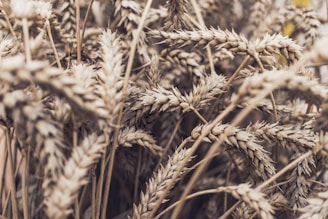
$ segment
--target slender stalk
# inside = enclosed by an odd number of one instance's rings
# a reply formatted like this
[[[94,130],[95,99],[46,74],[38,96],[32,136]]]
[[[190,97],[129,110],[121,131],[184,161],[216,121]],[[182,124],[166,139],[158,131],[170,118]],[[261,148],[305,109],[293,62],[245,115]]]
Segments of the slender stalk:
[[[223,192],[217,189],[207,189],[209,190],[205,190],[197,192],[196,192],[187,196],[186,199],[187,200],[198,197],[204,195],[213,194]],[[157,215],[156,214],[156,218],[155,216],[154,219],[158,219],[166,213],[172,209],[179,204],[181,200],[180,200],[178,201],[177,201],[162,211]]]
[[[92,175],[92,185],[91,200],[91,205],[92,219],[96,219],[96,187],[97,183],[96,180],[96,176],[94,172]]]
[[[191,3],[195,12],[199,25],[201,28],[201,29],[205,30],[206,28],[206,26],[203,17],[201,13],[200,8],[196,0],[191,0]],[[210,47],[209,44],[206,48],[208,58],[211,71],[212,74],[215,74],[215,70],[213,58],[212,52]]]
[[[30,150],[30,146],[27,146],[26,154],[22,156],[23,168],[24,170],[22,176],[22,193],[23,207],[23,211],[24,219],[28,219],[29,218],[28,195],[29,176]]]
[[[270,97],[272,105],[274,116],[274,122],[277,122],[278,120],[277,108],[276,105],[274,96],[272,92],[270,93]]]
[[[86,184],[88,185],[83,186],[82,192],[80,197],[78,201],[79,201],[78,206],[79,204],[80,213],[82,209],[84,204],[85,204],[85,201],[88,195],[87,193],[89,192],[89,185],[91,184]],[[92,178],[90,177],[89,177],[90,179]]]
[[[235,71],[229,79],[224,85],[222,88],[223,91],[227,90],[228,88],[236,77],[237,77],[240,72],[250,60],[251,58],[251,56],[249,55],[247,55],[242,62]],[[216,99],[209,110],[208,109],[207,115],[212,115],[215,108],[219,102],[219,99],[217,99],[217,101]]]
[[[49,20],[46,20],[46,25],[47,31],[51,46],[54,52],[55,57],[57,64],[58,68],[62,69],[62,67],[59,57],[57,50],[55,46],[51,30],[51,28]]]
[[[249,61],[250,61],[251,57],[250,55],[247,55],[239,66],[233,74],[226,83],[226,85],[225,83],[222,89],[225,90],[229,89],[228,88],[236,77],[237,77],[240,72]]]
[[[326,19],[328,22],[328,0],[326,0],[326,13],[327,17]]]
[[[142,151],[141,147],[139,147],[138,152],[138,160],[137,164],[135,177],[134,188],[133,203],[136,203],[138,193],[139,179],[141,165],[142,155]]]
[[[240,200],[238,201],[231,207],[226,211],[225,212],[222,216],[218,217],[218,219],[226,219],[233,211],[242,201]]]
[[[80,63],[81,63],[81,42],[80,25],[80,0],[75,0],[76,12],[76,32],[77,48],[77,62]]]
[[[191,107],[191,109],[201,121],[205,124],[207,124],[207,122],[205,118],[200,114],[198,110],[193,107]]]
[[[16,191],[15,180],[15,176],[13,166],[13,160],[11,146],[10,132],[8,128],[6,130],[5,128],[6,139],[6,143],[8,155],[8,161],[9,175],[10,185],[11,197],[12,207],[13,217],[14,219],[18,219],[18,207],[16,197]]]
[[[235,167],[235,169],[236,173],[240,180],[242,179],[242,174],[240,169],[239,169],[237,164],[236,161],[233,156],[229,150],[227,150],[227,152],[229,156],[232,161],[232,162]]]
[[[15,33],[12,25],[7,14],[5,10],[1,9],[0,9],[2,12],[5,18],[6,22],[7,26],[8,25],[10,32],[14,39],[15,40],[17,40],[17,37]]]
[[[183,117],[179,117],[181,118],[177,121],[173,131],[168,142],[167,143],[164,149],[163,154],[160,158],[156,165],[155,169],[156,171],[159,167],[165,156],[167,156],[167,153],[171,145],[178,130],[182,121]]]
[[[80,215],[79,204],[78,197],[76,197],[74,205],[75,211],[75,216],[74,214],[75,219],[80,219]]]
[[[25,54],[27,62],[30,62],[31,60],[31,54],[29,40],[29,34],[28,23],[27,18],[23,18],[22,21],[22,25],[24,38]]]
[[[1,202],[3,200],[4,188],[5,171],[7,167],[7,163],[8,157],[7,147],[4,147],[4,158],[1,162],[0,164],[2,168],[3,166],[3,170],[2,174],[0,178],[0,200]],[[1,204],[1,212],[5,211],[4,210],[3,206]],[[5,138],[4,132],[2,131],[2,136],[0,138],[2,139],[4,135]],[[2,130],[3,130],[3,128],[1,129]]]
[[[103,191],[104,175],[106,167],[106,160],[107,152],[103,153],[101,160],[100,171],[97,187],[96,189],[95,204],[94,208],[95,218],[100,218],[100,213],[101,203]]]
[[[74,116],[72,117],[73,121],[73,131],[72,136],[73,148],[77,148],[78,146],[78,132],[75,118]],[[80,217],[80,209],[78,195],[75,199],[74,203],[74,207],[75,215],[74,214],[75,219],[79,219]]]
[[[223,211],[225,212],[227,210],[228,202],[228,193],[226,192],[224,192],[224,198]],[[230,164],[228,168],[229,168],[229,169],[227,173],[227,175],[225,185],[227,185],[227,182],[230,182],[231,170]]]
[[[126,69],[122,91],[122,101],[124,102],[125,99],[127,94],[127,89],[130,76],[133,64],[136,49],[140,34],[142,30],[149,11],[151,7],[152,1],[153,0],[147,0],[139,25],[135,34],[132,42]],[[119,113],[117,119],[117,127],[115,130],[114,135],[113,144],[110,156],[109,164],[104,192],[103,201],[102,200],[103,206],[101,212],[101,218],[104,219],[106,218],[106,207],[108,202],[108,198],[109,194],[112,175],[115,157],[115,153],[118,146],[118,142],[117,142],[119,131],[119,127],[121,126],[121,122],[123,115],[123,104],[120,108]],[[98,208],[100,207],[99,205]]]
[[[83,23],[82,29],[81,40],[81,46],[82,48],[82,43],[84,38],[86,26],[88,17],[90,13],[92,5],[94,1],[95,0],[91,0],[89,4],[88,5],[88,6],[85,17]]]
[[[12,211],[9,210],[9,208],[11,208],[10,204],[11,204],[9,200],[11,196],[11,192],[9,191],[5,199],[5,201],[3,205],[3,214],[6,215],[8,216],[6,217],[11,217],[12,215]],[[8,210],[8,214],[7,212]]]
[[[9,191],[6,198],[3,209],[4,209],[3,212],[4,215],[6,215],[6,210],[7,212],[8,208],[12,208],[11,207],[12,202],[9,202],[9,200],[11,196],[11,191]],[[16,178],[18,174],[18,172],[23,162],[23,159],[20,159],[19,164],[18,163],[16,170],[15,168],[14,178]],[[9,218],[12,218],[12,216],[10,215]],[[9,212],[9,214],[13,213],[11,212]],[[10,139],[12,139],[11,137]]]
[[[275,123],[278,122],[278,116],[275,100],[273,93],[271,91],[270,96],[271,101],[273,110],[273,115],[274,119],[273,117]],[[275,147],[273,150],[273,156],[274,160],[278,161],[279,153],[280,149],[279,151],[279,147]]]
[[[175,152],[176,153],[177,153],[191,140],[188,138],[184,140],[183,140],[178,147]]]
[[[185,14],[185,17],[190,21],[197,27],[200,29],[201,27],[199,23],[199,22],[196,21],[193,17],[188,14]]]

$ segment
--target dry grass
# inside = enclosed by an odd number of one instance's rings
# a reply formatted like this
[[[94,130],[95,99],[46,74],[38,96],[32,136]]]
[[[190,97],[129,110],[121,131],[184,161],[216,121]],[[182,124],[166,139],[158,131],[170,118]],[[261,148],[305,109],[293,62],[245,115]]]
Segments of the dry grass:
[[[55,218],[113,219],[130,218],[173,218],[317,218],[326,219],[328,215],[327,175],[328,139],[328,89],[327,82],[328,40],[323,31],[327,15],[320,12],[319,8],[328,8],[327,1],[215,0],[138,1],[124,0],[107,1],[97,0],[2,0],[0,7],[0,218]]]

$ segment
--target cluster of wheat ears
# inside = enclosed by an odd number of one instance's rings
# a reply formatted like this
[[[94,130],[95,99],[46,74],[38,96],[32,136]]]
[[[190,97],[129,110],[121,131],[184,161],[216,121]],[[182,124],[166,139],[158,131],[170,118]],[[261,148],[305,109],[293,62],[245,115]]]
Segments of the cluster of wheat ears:
[[[322,32],[328,16],[317,14],[328,6],[326,1],[224,0],[146,0],[0,0],[0,218],[102,219],[199,218],[271,218],[328,219],[328,121],[328,88],[324,79],[328,57],[328,41]]]

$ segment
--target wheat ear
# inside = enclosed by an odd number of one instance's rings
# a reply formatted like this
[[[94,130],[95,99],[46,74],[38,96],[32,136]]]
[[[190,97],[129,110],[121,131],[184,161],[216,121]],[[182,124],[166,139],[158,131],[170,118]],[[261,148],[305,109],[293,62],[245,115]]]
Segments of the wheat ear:
[[[255,75],[251,77],[246,78],[243,83],[240,87],[237,96],[233,97],[235,102],[240,97],[239,101],[244,102],[252,101],[252,99],[260,93],[271,91],[282,88],[286,89],[301,98],[304,98],[308,103],[317,105],[318,107],[327,97],[327,88],[315,80],[309,80],[309,78],[304,76],[298,75],[294,72],[289,70],[277,70],[275,69],[270,71],[265,71],[264,73]]]
[[[165,166],[161,166],[157,171],[150,179],[147,184],[146,191],[141,193],[140,203],[138,205],[134,205],[133,210],[133,219],[149,218],[149,215],[154,205],[156,205],[157,200],[161,197],[163,192],[168,187],[166,186],[171,185],[171,189],[175,183],[177,183],[187,170],[186,166],[179,173],[179,177],[172,183],[172,178],[176,173],[176,172],[181,166],[183,161],[190,151],[190,149],[183,149],[175,154],[170,158]],[[164,200],[162,203],[166,201]]]
[[[88,172],[92,164],[96,163],[101,156],[104,151],[106,145],[106,139],[104,135],[99,135],[95,133],[91,133],[83,138],[83,139],[79,146],[73,148],[72,154],[65,164],[62,174],[59,175],[55,185],[49,195],[45,200],[46,207],[45,211],[48,217],[56,219],[66,218],[71,212],[71,207],[75,198],[77,197],[79,189],[88,182],[87,177]]]
[[[328,192],[319,192],[316,197],[309,198],[308,201],[309,205],[308,205],[305,207],[300,209],[299,211],[303,213],[297,218],[300,219],[314,219],[318,218],[319,219],[323,219],[328,217]]]
[[[132,147],[134,143],[135,144],[136,144],[143,147],[147,150],[151,151],[154,155],[161,155],[163,150],[160,146],[157,145],[155,139],[149,134],[142,130],[137,130],[134,128],[124,128],[119,134],[118,138],[118,142],[119,146],[126,147]]]
[[[301,47],[292,40],[279,34],[270,35],[266,34],[261,40],[259,39],[252,41],[247,40],[243,35],[238,35],[237,33],[226,30],[225,31],[213,28],[208,30],[185,31],[169,32],[154,30],[149,33],[155,38],[163,38],[163,42],[170,45],[179,45],[183,46],[192,45],[204,46],[209,45],[216,46],[217,50],[226,49],[234,54],[249,55],[253,57],[257,60],[261,58],[262,55],[283,55],[289,62],[294,63],[302,57],[301,51]],[[267,60],[264,57],[263,61]]]
[[[238,184],[240,185],[236,186],[223,187],[222,190],[226,192],[231,193],[234,197],[243,201],[256,210],[257,213],[264,219],[273,219],[273,215],[272,215],[274,211],[270,203],[264,197],[265,195],[261,192],[255,189],[252,189],[249,184]],[[217,189],[220,190],[220,187]]]
[[[167,16],[165,20],[164,28],[169,31],[185,29],[190,29],[192,26],[190,22],[186,18],[185,14],[189,13],[188,12],[189,7],[190,9],[189,1],[183,0],[169,0],[166,2],[167,12]]]
[[[256,143],[256,138],[247,132],[236,128],[232,128],[231,131],[227,135],[225,142],[229,145],[234,146],[238,149],[241,149],[256,168],[256,170],[260,173],[259,175],[265,179],[266,179],[275,174],[275,169],[273,165],[273,162],[266,152],[263,147]],[[217,141],[220,137],[225,131],[229,125],[222,124],[218,124],[213,127],[209,133],[203,140],[212,142]],[[207,125],[200,125],[193,129],[191,135],[191,140],[196,140],[200,136],[203,131],[208,129]]]
[[[47,62],[39,61],[32,61],[28,63],[25,63],[23,55],[19,55],[4,59],[0,62],[0,69],[2,73],[0,77],[3,80],[10,83],[23,84],[33,82],[41,87],[51,91],[61,97],[65,97],[74,110],[103,118],[108,118],[109,115],[104,103],[100,98],[89,89],[87,89],[77,82],[76,79],[65,74],[61,70],[54,68],[50,68]]]
[[[283,126],[276,124],[278,123],[270,124],[266,123],[262,122],[263,123],[256,123],[248,128],[255,136],[264,140],[278,144],[286,148],[290,148],[295,151],[302,151],[311,150],[315,146],[317,139],[315,135],[308,130],[302,130],[290,127],[291,126]]]
[[[198,85],[194,86],[192,91],[184,95],[176,88],[173,87],[171,90],[165,89],[161,86],[157,86],[157,88],[148,89],[138,97],[131,107],[134,112],[129,114],[127,118],[124,118],[130,122],[138,120],[147,113],[159,112],[165,112],[181,110],[185,113],[191,111],[200,109],[207,105],[210,101],[214,100],[216,96],[223,93],[221,88],[225,82],[225,77],[213,74],[212,75],[202,79]]]

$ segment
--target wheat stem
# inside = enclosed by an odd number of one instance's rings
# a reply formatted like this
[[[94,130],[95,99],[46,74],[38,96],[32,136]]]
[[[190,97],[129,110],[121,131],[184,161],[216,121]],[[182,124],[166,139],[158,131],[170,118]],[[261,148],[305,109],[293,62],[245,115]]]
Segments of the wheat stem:
[[[249,55],[247,55],[243,60],[241,64],[238,67],[233,74],[229,79],[224,85],[222,89],[225,90],[229,89],[228,88],[236,77],[237,77],[240,72],[251,59],[251,56]]]
[[[134,191],[133,198],[133,203],[135,203],[137,199],[138,192],[139,180],[141,164],[142,156],[141,158],[142,154],[142,149],[140,146],[138,150],[138,155],[137,162],[135,178],[134,183],[134,188],[133,193]]]
[[[204,195],[219,193],[222,192],[215,189],[207,189],[209,190],[205,190],[197,192],[196,192],[187,196],[186,199],[187,200],[198,197]],[[168,207],[160,212],[156,217],[153,218],[155,219],[160,219],[164,214],[168,212],[180,203],[181,200],[179,200],[172,204]]]
[[[13,159],[11,145],[10,131],[7,127],[5,130],[6,139],[6,143],[8,155],[8,160],[9,176],[10,182],[11,200],[13,217],[14,219],[18,219],[18,208],[16,196],[15,176],[14,172]]]
[[[46,20],[46,26],[50,42],[52,48],[54,52],[55,57],[57,64],[58,68],[61,69],[62,69],[62,67],[59,57],[57,50],[55,46],[51,30],[51,28],[49,20]]]
[[[14,39],[15,40],[17,40],[17,37],[12,25],[6,12],[6,11],[0,8],[0,10],[3,14],[5,18],[6,22],[7,26],[8,25],[10,32]]]
[[[223,203],[223,211],[225,212],[227,210],[228,200],[228,193],[226,192],[224,192]],[[229,182],[230,180],[231,174],[231,170],[230,165],[226,167],[229,168],[227,173],[226,182]],[[235,164],[235,160],[232,157],[229,151],[229,156],[233,159],[233,163]]]
[[[4,198],[6,200],[4,189],[5,189],[4,183],[5,177],[5,171],[4,171],[3,171],[0,179],[1,180],[0,185],[0,197],[3,202]],[[8,156],[7,147],[4,147],[4,156],[5,156],[3,160],[3,163],[1,163],[3,168],[3,170],[7,170],[5,169],[7,168]],[[4,215],[6,210],[5,204],[4,202],[1,207],[1,213],[2,211]],[[3,127],[0,128],[3,129]],[[4,131],[3,134],[5,134]]]
[[[169,140],[164,148],[162,156],[160,157],[155,168],[153,169],[157,170],[159,167],[165,156],[166,156],[169,149],[179,128],[182,121],[183,117],[180,117],[178,121],[177,121],[173,131],[171,135]]]
[[[80,212],[83,209],[81,209],[83,205],[84,205],[88,195],[89,195],[89,186],[92,183],[88,183],[90,184],[83,186],[84,187],[80,190],[82,190],[79,200],[78,198],[78,204]],[[89,175],[88,177],[91,182],[91,178]]]
[[[29,31],[27,18],[22,18],[22,25],[24,38],[25,52],[26,61],[29,62],[31,61],[31,54],[29,40]]]
[[[240,200],[238,201],[231,207],[226,211],[225,212],[222,216],[218,217],[218,219],[226,219],[233,211],[236,207],[238,207],[239,204],[243,202]]]
[[[328,21],[328,0],[326,0],[326,14],[327,16],[326,21]]]
[[[243,60],[242,62],[235,71],[226,83],[223,85],[222,90],[225,91],[226,91],[233,81],[244,67],[249,61],[250,61],[251,57],[250,55],[247,55]],[[215,100],[211,107],[208,111],[207,113],[208,115],[212,115],[214,110],[217,105],[219,101],[219,99],[218,99],[216,100]]]
[[[29,174],[30,152],[30,146],[27,146],[27,149],[25,149],[25,153],[22,158],[23,168],[24,169],[22,179],[22,195],[23,207],[23,211],[24,219],[28,219],[29,217],[29,205],[28,198],[29,192],[28,194],[29,182]]]
[[[76,197],[74,201],[74,214],[75,212],[74,217],[76,219],[80,219],[80,210],[78,197]]]
[[[199,113],[199,111],[192,106],[191,109],[201,121],[205,124],[207,124],[207,120]]]
[[[197,19],[201,28],[202,29],[206,29],[206,25],[205,24],[204,19],[201,13],[200,8],[196,0],[191,0],[191,3],[195,12]],[[206,48],[208,58],[211,71],[212,74],[215,74],[215,70],[213,58],[212,52],[210,47],[209,44]]]
[[[92,185],[91,200],[91,207],[92,219],[96,219],[96,202],[97,204],[96,194],[97,188],[96,190],[97,183],[97,179],[95,173],[93,173],[92,178],[92,182],[91,180]]]
[[[7,147],[4,147],[4,152],[3,150],[4,155],[4,159],[2,160],[0,164],[3,168],[3,169],[0,179],[0,199],[3,200],[4,190],[4,185],[5,173],[4,169],[5,171],[7,167],[8,154],[7,151]],[[5,133],[2,131],[2,133],[0,134],[2,134],[0,138],[3,139]],[[4,211],[3,206],[1,206],[2,213]],[[1,127],[1,131],[2,129],[3,131],[3,127]]]
[[[273,112],[274,114],[274,122],[277,122],[278,120],[278,116],[277,109],[274,96],[272,92],[270,92],[270,97],[272,105]]]
[[[77,48],[77,62],[80,63],[81,63],[81,41],[80,24],[80,0],[75,0],[76,14],[76,32]]]
[[[85,17],[83,23],[82,27],[81,42],[81,47],[82,49],[82,45],[85,33],[86,25],[88,20],[87,20],[91,10],[92,5],[94,1],[95,0],[91,0],[88,5],[88,6]]]
[[[103,191],[104,175],[106,167],[106,159],[107,153],[105,152],[102,156],[101,160],[100,175],[98,181],[96,194],[95,199],[95,207],[94,205],[95,218],[99,218],[100,216],[101,210],[100,212],[101,207]]]

